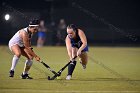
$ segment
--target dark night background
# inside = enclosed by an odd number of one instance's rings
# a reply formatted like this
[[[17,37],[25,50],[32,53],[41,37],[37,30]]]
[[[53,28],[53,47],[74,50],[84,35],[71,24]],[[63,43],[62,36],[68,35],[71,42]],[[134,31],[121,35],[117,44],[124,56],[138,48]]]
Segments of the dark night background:
[[[0,2],[0,44],[7,44],[9,40],[14,34],[17,30],[28,25],[28,21],[32,18],[37,18],[45,20],[47,28],[52,31],[47,32],[47,37],[46,45],[53,45],[55,42],[54,37],[55,39],[54,34],[56,30],[55,27],[58,23],[61,18],[65,19],[67,24],[73,23],[75,24],[82,29],[83,29],[87,36],[89,44],[92,45],[113,45],[117,46],[122,45],[132,45],[139,46],[140,38],[140,10],[139,1],[137,0],[31,0],[33,1],[25,0],[3,0],[1,1]],[[11,21],[10,19],[7,23],[4,19],[4,15],[8,12],[11,16]],[[35,40],[36,40],[37,36],[35,35],[34,39],[33,37],[34,43],[32,44],[36,44]],[[120,30],[115,29],[110,27],[109,24],[111,24],[111,26],[115,27]],[[51,23],[55,22],[53,23],[55,23],[54,27],[52,27]],[[78,8],[78,6],[82,7],[82,9]],[[85,10],[89,11],[87,12],[83,11]],[[98,20],[102,18],[104,19],[102,20]],[[103,23],[107,21],[107,24]],[[95,18],[95,14],[96,16],[98,18]]]

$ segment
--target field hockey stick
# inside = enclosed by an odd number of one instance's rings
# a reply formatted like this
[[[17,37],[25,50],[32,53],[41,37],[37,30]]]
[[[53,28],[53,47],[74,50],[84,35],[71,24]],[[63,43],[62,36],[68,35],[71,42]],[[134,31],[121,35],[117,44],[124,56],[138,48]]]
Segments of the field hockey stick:
[[[43,61],[39,62],[42,63],[47,69],[53,73],[53,74],[58,75],[54,70],[49,67],[51,66],[49,66],[45,63]]]
[[[48,80],[53,80],[58,76],[60,76],[63,71],[70,63],[78,57],[76,55],[72,60],[72,61],[70,61],[62,68],[56,73],[58,74],[56,74],[52,77],[50,79],[50,76],[48,76]]]

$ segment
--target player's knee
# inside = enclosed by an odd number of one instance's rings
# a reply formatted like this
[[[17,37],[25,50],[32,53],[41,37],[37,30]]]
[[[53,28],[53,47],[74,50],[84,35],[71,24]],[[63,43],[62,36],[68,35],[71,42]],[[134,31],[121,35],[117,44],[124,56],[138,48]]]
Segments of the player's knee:
[[[29,58],[29,60],[33,60],[34,57],[33,56],[29,56],[28,60]]]
[[[19,59],[21,55],[20,51],[19,53],[15,53],[15,54]]]

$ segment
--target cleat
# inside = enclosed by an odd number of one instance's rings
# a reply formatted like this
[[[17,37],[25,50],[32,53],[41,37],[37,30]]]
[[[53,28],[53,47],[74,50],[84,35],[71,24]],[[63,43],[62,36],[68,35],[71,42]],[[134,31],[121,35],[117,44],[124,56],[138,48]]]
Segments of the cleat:
[[[67,75],[66,80],[70,80],[72,76],[71,75]]]
[[[83,65],[82,63],[83,69],[86,69],[86,65]]]
[[[9,77],[14,77],[14,71],[10,70],[9,75],[10,73]]]
[[[25,74],[23,75],[22,73],[21,78],[24,79],[34,79],[27,74]]]

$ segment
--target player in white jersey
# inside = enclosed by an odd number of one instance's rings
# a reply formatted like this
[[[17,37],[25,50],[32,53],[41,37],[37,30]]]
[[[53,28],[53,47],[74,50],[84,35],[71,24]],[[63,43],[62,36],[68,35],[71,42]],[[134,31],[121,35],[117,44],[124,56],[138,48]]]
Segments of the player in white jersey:
[[[31,66],[32,66],[32,61],[34,57],[37,61],[40,61],[40,57],[36,55],[34,51],[32,49],[30,40],[33,34],[38,31],[39,25],[39,20],[32,20],[29,25],[29,26],[25,28],[20,30],[10,39],[9,44],[9,48],[12,52],[14,55],[12,61],[12,63],[11,68],[9,73],[10,73],[9,77],[14,77],[14,73],[16,65],[17,64],[19,59],[21,55],[26,57],[28,59],[25,62],[25,64],[23,72],[21,76],[22,79],[31,79],[33,78],[29,77],[28,72]]]

